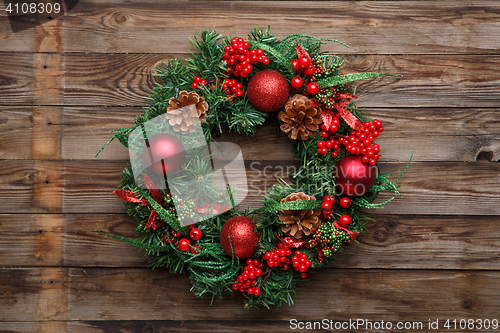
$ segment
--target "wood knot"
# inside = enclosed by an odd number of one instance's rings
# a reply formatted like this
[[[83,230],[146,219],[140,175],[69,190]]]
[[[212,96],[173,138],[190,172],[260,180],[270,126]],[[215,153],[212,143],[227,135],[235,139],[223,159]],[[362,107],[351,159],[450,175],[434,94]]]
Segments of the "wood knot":
[[[127,19],[126,16],[120,14],[118,15],[117,15],[116,19],[115,19],[117,23],[122,23],[126,22]]]
[[[398,226],[397,222],[393,220],[390,220],[386,222],[384,226],[385,230],[390,233],[394,232],[394,231],[397,227]]]
[[[142,332],[145,333],[154,333],[155,331],[154,327],[150,326],[147,326],[143,328]]]
[[[373,236],[374,240],[378,242],[383,243],[386,241],[388,237],[388,233],[385,231],[381,230],[377,230]]]
[[[468,300],[463,300],[462,305],[463,308],[469,310],[472,308],[472,302]]]

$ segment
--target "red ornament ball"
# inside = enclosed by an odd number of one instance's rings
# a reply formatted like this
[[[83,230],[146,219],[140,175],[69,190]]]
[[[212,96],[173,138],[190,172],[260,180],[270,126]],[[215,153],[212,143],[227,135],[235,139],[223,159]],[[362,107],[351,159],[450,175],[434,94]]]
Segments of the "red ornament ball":
[[[232,249],[234,252],[235,257],[242,259],[251,257],[256,251],[260,236],[254,231],[255,223],[251,218],[240,216],[232,218],[225,223],[221,229],[220,234],[220,242],[223,249],[228,255],[232,256]]]
[[[179,170],[185,161],[185,149],[180,139],[171,134],[165,133],[157,134],[148,139],[148,145],[145,146],[142,154],[143,160],[148,169],[154,173],[160,175],[165,175],[173,173]]]
[[[257,110],[270,113],[278,110],[284,106],[289,97],[289,87],[288,82],[282,74],[274,70],[263,70],[256,73],[249,82],[247,88],[247,95],[250,102]]]
[[[336,185],[342,194],[349,196],[362,196],[370,190],[375,181],[377,171],[376,167],[368,165],[362,162],[362,157],[359,155],[348,155],[341,158],[336,164],[334,173]]]

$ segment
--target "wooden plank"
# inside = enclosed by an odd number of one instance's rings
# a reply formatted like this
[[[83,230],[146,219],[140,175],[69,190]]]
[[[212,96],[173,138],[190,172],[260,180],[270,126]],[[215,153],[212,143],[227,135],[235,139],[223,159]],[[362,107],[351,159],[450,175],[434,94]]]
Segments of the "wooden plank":
[[[357,87],[358,99],[355,103],[361,107],[497,107],[500,94],[497,87],[500,72],[494,69],[500,67],[500,56],[420,55],[340,55],[346,60],[343,71],[350,73],[371,71],[404,75],[399,78],[379,78],[360,81],[352,84]],[[156,83],[153,73],[159,64],[172,57],[161,54],[65,54],[64,89],[64,105],[111,105],[142,106],[148,89],[152,89]],[[175,55],[182,57],[190,56]]]
[[[216,299],[211,307],[209,299],[200,300],[189,291],[190,283],[186,276],[171,274],[163,270],[155,270],[127,268],[115,269],[83,268],[41,268],[9,269],[0,269],[0,298],[0,321],[32,321],[35,317],[38,303],[52,299],[49,295],[40,293],[40,288],[67,293],[67,306],[54,305],[60,312],[56,315],[46,314],[46,318],[59,318],[69,320],[174,320],[249,320],[249,316],[266,320],[287,321],[293,318],[300,320],[320,320],[324,318],[335,320],[347,320],[355,318],[390,321],[426,321],[430,319],[469,318],[496,318],[500,275],[499,271],[411,270],[363,270],[327,269],[311,272],[309,281],[299,291],[294,299],[295,306],[277,311],[244,309],[241,295],[237,294],[231,298],[228,293],[221,299]],[[348,312],[341,304],[350,307]]]
[[[400,181],[402,194],[406,198],[395,200],[383,210],[385,214],[435,214],[454,215],[458,214],[473,215],[497,215],[499,211],[497,204],[500,196],[498,182],[498,167],[493,163],[422,162],[412,164],[405,175]],[[63,212],[69,213],[88,212],[113,213],[122,211],[121,203],[111,192],[116,189],[119,179],[119,174],[125,163],[116,161],[66,161],[65,166],[74,170],[67,173],[65,179],[63,206]],[[255,163],[247,170],[247,178],[250,192],[244,204],[259,208],[260,196],[270,186],[276,183],[276,178],[283,174],[286,167],[292,164],[271,162],[262,164]],[[403,165],[388,164],[385,170],[397,173],[401,172]],[[388,195],[381,193],[380,200],[388,199]],[[266,174],[262,171],[267,167]]]
[[[490,154],[490,160],[495,161],[500,160],[500,140],[496,134],[474,135],[448,135],[435,135],[440,129],[441,124],[436,122],[430,126],[437,131],[430,133],[416,133],[421,124],[432,123],[432,120],[412,121],[408,119],[403,119],[407,124],[401,126],[397,123],[384,126],[386,130],[376,141],[382,146],[381,161],[396,160],[407,160],[411,151],[414,151],[414,161],[457,161],[472,162],[477,160],[479,155],[484,152]],[[259,128],[257,134],[248,138],[243,135],[227,134],[220,137],[218,141],[234,142],[240,146],[244,158],[248,160],[293,160],[294,156],[292,151],[294,142],[290,140],[283,133],[277,134],[271,126],[264,125]],[[119,127],[107,124],[94,126],[65,126],[63,132],[63,141],[62,154],[64,159],[92,159],[99,150],[112,136],[110,132],[114,129]],[[123,160],[129,158],[129,150],[117,141],[110,144],[97,158],[103,160]],[[378,117],[378,113],[374,110],[370,115],[383,121],[385,112],[381,112],[382,117]],[[132,117],[119,126],[130,127]],[[406,136],[399,131],[401,127],[412,133]],[[402,116],[407,112],[413,115],[413,111],[400,110]],[[85,145],[82,147],[82,138],[86,138]],[[424,127],[423,131],[431,132]],[[269,154],[270,150],[274,154]]]
[[[439,269],[499,269],[500,261],[498,246],[500,232],[497,216],[481,216],[481,228],[477,228],[475,224],[477,217],[456,216],[436,216],[378,215],[375,220],[367,225],[368,230],[358,238],[359,244],[353,244],[349,252],[338,255],[335,266],[341,268],[384,268]],[[100,266],[146,266],[146,260],[143,252],[132,246],[95,234],[96,229],[110,234],[134,238],[136,222],[133,218],[121,215],[68,214],[66,219],[65,264],[71,266]]]
[[[459,316],[472,317],[477,316],[494,318],[499,290],[496,286],[499,278],[499,272],[413,271],[392,271],[324,270],[311,274],[311,280],[306,288],[302,288],[295,299],[295,306],[278,312],[262,310],[252,311],[253,316],[267,318],[271,315],[274,320],[295,318],[301,320],[321,319],[333,315],[335,320],[346,320],[360,316],[371,319],[384,317],[384,320],[424,320]],[[215,300],[213,307],[208,307],[210,300],[201,300],[189,294],[190,281],[185,277],[170,274],[160,270],[146,273],[141,270],[123,270],[71,269],[70,283],[78,292],[69,294],[71,306],[70,319],[92,319],[102,317],[105,311],[107,319],[112,320],[120,319],[141,320],[170,318],[178,320],[213,319],[248,319],[248,311],[244,310],[239,295],[231,299],[225,297],[221,300]],[[348,304],[351,311],[347,312],[340,304]],[[116,302],[108,292],[108,289],[117,295]],[[100,307],[95,307],[96,299],[102,302]],[[102,298],[103,294],[109,295],[109,298]],[[140,305],[142,312],[136,312]],[[154,288],[146,287],[154,284]],[[119,301],[125,298],[127,302]]]
[[[500,233],[497,216],[481,216],[481,228],[477,228],[475,222],[479,218],[475,216],[379,215],[374,222],[370,222],[367,226],[368,231],[362,234],[348,252],[338,255],[334,267],[343,268],[451,269],[500,269],[499,245]],[[83,267],[147,267],[147,260],[143,252],[128,244],[110,239],[97,233],[96,229],[117,236],[135,238],[135,220],[124,214],[38,214],[34,215],[18,214],[1,214],[0,219],[0,231],[4,236],[0,241],[0,265],[7,267],[48,266]]]
[[[20,160],[0,160],[0,184],[3,189],[0,198],[4,204],[0,208],[0,213],[28,212],[53,213],[122,213],[122,203],[112,192],[117,189],[121,171],[127,161],[42,161],[35,170],[32,161]],[[396,199],[383,210],[384,214],[432,214],[455,215],[459,214],[470,215],[498,215],[499,189],[498,167],[495,163],[427,162],[414,162],[399,182],[404,199]],[[260,207],[261,196],[267,188],[276,183],[276,177],[284,177],[287,165],[291,167],[290,161],[278,162],[269,161],[247,165],[247,178],[250,192],[243,206]],[[402,171],[403,164],[388,163],[383,169],[397,174]],[[389,195],[382,193],[379,200],[388,199]],[[60,178],[59,171],[62,167],[64,180]]]
[[[160,63],[174,57],[189,57],[185,54],[53,54],[38,53],[33,55],[20,53],[3,53],[0,58],[8,64],[0,70],[1,86],[5,88],[6,99],[2,100],[2,104],[36,104],[41,105],[144,106],[148,88],[152,89],[158,80],[152,75]],[[341,55],[345,60],[344,72],[349,73],[367,71],[377,71],[394,74],[403,74],[401,78],[379,78],[360,81],[355,83],[359,98],[356,103],[361,107],[496,107],[499,97],[498,82],[499,72],[494,69],[500,67],[500,57],[495,55],[469,56],[459,55]]]
[[[460,108],[446,109],[424,108],[367,108],[362,110],[369,116],[383,120],[386,131],[377,141],[382,147],[382,160],[406,160],[410,151],[414,150],[414,161],[458,161],[471,162],[476,161],[481,154],[486,154],[492,162],[500,159],[499,126],[499,118],[497,109],[476,109]],[[141,108],[105,107],[63,107],[41,106],[31,107],[3,106],[0,112],[0,158],[9,159],[93,159],[98,150],[111,138],[110,132],[116,128],[132,126],[135,115],[141,114]],[[271,125],[261,126],[256,135],[249,138],[234,134],[224,134],[217,140],[237,143],[241,147],[245,160],[293,160],[292,148],[293,144],[284,134],[276,134]],[[129,158],[128,150],[115,140],[97,158],[104,160],[124,160]]]
[[[290,320],[273,320],[273,318],[268,319],[253,320],[188,320],[184,321],[168,320],[142,320],[132,321],[128,320],[112,321],[82,321],[50,322],[6,322],[0,323],[0,330],[4,330],[10,333],[34,333],[71,332],[86,333],[119,332],[186,332],[231,333],[237,330],[243,332],[263,332],[267,331],[276,332],[288,332],[292,329],[299,329],[299,323]],[[315,329],[329,329],[336,330],[336,324],[338,329],[349,328],[349,321],[338,321],[335,319],[327,319],[325,326],[321,326],[322,319],[316,318],[316,324],[312,323],[309,325],[317,325]],[[439,326],[432,328],[452,333],[459,333],[464,331],[459,329],[460,320],[457,318],[457,329],[454,329],[452,320],[451,323],[451,328],[444,327],[446,320],[439,321]],[[382,332],[401,332],[401,329],[396,328],[397,323],[391,321],[392,329],[385,328]],[[374,322],[372,322],[372,329],[363,329],[363,332],[381,332],[381,329],[375,329]],[[409,327],[413,327],[412,321],[403,321],[401,326],[408,322]],[[423,324],[424,330],[430,326],[428,321]],[[303,322],[300,327],[306,327],[307,323]],[[417,330],[417,324],[415,324],[415,330]],[[355,326],[350,328],[355,330]]]
[[[472,6],[468,1],[402,2],[387,1],[375,2],[361,2],[335,1],[330,3],[321,1],[304,3],[300,2],[169,2],[159,1],[130,3],[123,0],[101,2],[94,0],[79,4],[66,15],[43,25],[45,31],[55,30],[52,35],[60,36],[63,49],[67,52],[86,52],[90,51],[108,53],[152,53],[185,52],[191,37],[199,30],[214,29],[223,35],[246,36],[250,27],[262,27],[262,17],[273,23],[272,32],[281,38],[293,32],[298,32],[314,36],[339,39],[352,46],[349,52],[371,54],[449,54],[453,53],[466,54],[496,53],[500,38],[497,22],[499,18],[498,3],[492,0],[476,2]],[[33,51],[33,33],[28,30],[13,35],[8,26],[7,18],[2,16],[2,25],[7,27],[0,31],[5,37],[0,40],[0,49],[7,51]],[[337,52],[346,50],[343,46],[331,43],[326,49]]]

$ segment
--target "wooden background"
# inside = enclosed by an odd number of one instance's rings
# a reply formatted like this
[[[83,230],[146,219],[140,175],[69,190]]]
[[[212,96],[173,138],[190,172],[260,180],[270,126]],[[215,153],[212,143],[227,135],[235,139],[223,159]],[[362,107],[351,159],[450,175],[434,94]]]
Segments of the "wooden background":
[[[500,49],[500,5],[497,1],[387,2],[334,1],[330,2],[186,2],[106,0],[82,0],[68,14],[43,24],[13,34],[2,3],[0,17],[0,332],[181,332],[290,331],[289,320],[328,320],[419,321],[455,319],[500,319],[500,164]],[[141,251],[95,233],[96,229],[123,236],[133,236],[134,221],[123,213],[121,201],[113,195],[128,157],[127,150],[115,141],[96,159],[93,155],[109,138],[111,129],[130,126],[144,104],[145,91],[156,83],[153,74],[160,61],[189,55],[189,37],[204,29],[212,29],[224,35],[246,36],[251,27],[270,26],[278,37],[299,33],[339,39],[352,46],[348,49],[333,43],[325,48],[345,58],[345,72],[376,71],[404,75],[398,78],[380,78],[358,82],[358,103],[368,114],[384,121],[386,130],[380,139],[384,159],[393,170],[414,151],[414,161],[401,181],[403,197],[377,212],[377,218],[350,252],[341,255],[335,267],[310,273],[310,282],[295,296],[295,306],[278,310],[245,310],[240,296],[217,299],[212,306],[191,294],[188,277],[149,269]],[[245,160],[260,162],[259,168],[279,172],[280,166],[293,165],[290,141],[278,137],[265,125],[253,139],[233,138],[242,147]],[[248,170],[248,177],[263,190],[273,182],[254,170]],[[258,191],[254,191],[248,203],[258,207]]]

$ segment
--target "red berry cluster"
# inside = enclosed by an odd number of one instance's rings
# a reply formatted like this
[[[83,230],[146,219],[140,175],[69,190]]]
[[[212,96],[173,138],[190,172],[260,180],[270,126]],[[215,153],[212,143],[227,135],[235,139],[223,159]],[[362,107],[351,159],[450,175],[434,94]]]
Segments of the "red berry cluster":
[[[327,220],[330,220],[333,216],[332,212],[333,206],[335,202],[335,197],[331,195],[326,195],[321,206],[322,210],[322,217]]]
[[[244,96],[245,92],[243,89],[243,85],[235,80],[233,80],[225,79],[222,87],[224,91],[225,89],[226,94],[230,95],[235,98],[242,97]]]
[[[195,245],[191,245],[191,241],[186,238],[182,238],[178,240],[176,245],[179,250],[183,252],[190,251],[191,254],[199,254],[201,250],[199,246]],[[166,232],[163,237],[164,244],[170,243],[172,244],[176,242],[177,238],[183,235],[182,234],[173,229],[170,230],[171,237]],[[189,236],[190,236],[191,240],[196,241],[200,240],[202,237],[202,231],[198,228],[191,228]]]
[[[359,155],[363,155],[361,162],[374,166],[379,158],[380,146],[377,144],[373,144],[374,140],[383,131],[382,122],[376,119],[371,123],[367,121],[362,123],[363,129],[362,131],[352,131],[348,139],[342,138],[342,139],[347,151],[352,154]]]
[[[379,158],[380,146],[373,143],[376,137],[378,137],[383,130],[382,122],[376,119],[371,123],[367,121],[362,124],[363,130],[361,131],[352,131],[348,137],[340,137],[337,139],[331,139],[327,141],[319,141],[317,144],[317,152],[320,154],[328,154],[329,149],[333,149],[332,156],[337,157],[341,150],[339,145],[342,144],[348,152],[355,155],[363,155],[361,162],[374,166]],[[321,133],[322,137],[327,138],[329,137],[331,131],[327,131],[323,130]]]
[[[256,278],[262,275],[263,264],[257,260],[247,259],[247,264],[244,268],[244,272],[238,276],[237,281],[232,286],[233,290],[238,290],[241,292],[247,292],[256,296],[260,296],[260,289],[254,286],[256,282]]]
[[[327,221],[333,218],[332,208],[333,209],[335,201],[335,197],[332,195],[327,195],[323,200],[321,207],[322,209],[322,217]],[[340,226],[347,228],[351,223],[351,218],[347,215],[342,215],[339,219]],[[347,197],[345,197],[340,200],[340,206],[343,208],[349,208],[351,204],[351,200]]]
[[[251,72],[253,68],[252,64],[261,63],[265,65],[269,65],[269,58],[266,57],[262,49],[254,49],[248,50],[250,46],[249,42],[245,42],[243,38],[231,38],[231,45],[225,46],[224,51],[225,51],[222,58],[226,63],[228,72],[238,77],[246,77]]]
[[[297,250],[296,250],[294,254],[295,254],[292,258],[292,266],[295,270],[300,272],[300,277],[302,278],[306,278],[307,276],[307,272],[311,266],[311,262],[308,258],[306,253],[301,253],[301,251]]]
[[[316,151],[320,154],[327,154],[329,150],[333,148],[333,152],[332,155],[336,157],[341,151],[340,147],[340,143],[336,139],[332,139],[327,141],[319,141],[317,144],[318,150]],[[321,133],[322,138],[328,138],[328,136],[333,135],[337,131],[340,124],[339,117],[334,117],[329,128],[327,128],[325,124],[320,125]]]
[[[327,141],[318,141],[317,146],[318,147],[317,152],[324,155],[328,153],[329,149],[333,149],[332,156],[336,157],[340,154],[341,150],[340,145],[341,147],[341,144],[340,139],[331,139]]]
[[[243,97],[245,93],[243,89],[243,85],[235,80],[224,79],[222,83],[222,89],[226,94],[231,96],[231,100],[233,98]],[[196,75],[193,79],[192,88],[197,90],[203,86],[207,87],[207,81]],[[220,84],[218,77],[215,81],[211,81],[209,85],[210,89],[217,89]]]
[[[337,114],[332,120],[329,128],[327,128],[325,124],[322,124],[320,127],[322,131],[321,130],[321,135],[323,138],[327,138],[330,135],[332,135],[337,131],[340,124],[339,116]]]
[[[198,76],[194,76],[192,80],[193,81],[191,85],[191,86],[193,89],[197,89],[201,87],[202,86],[206,86],[207,84],[207,80],[203,79],[202,78]]]
[[[264,254],[263,258],[266,262],[269,267],[279,267],[285,270],[289,270],[289,264],[291,263],[291,259],[286,257],[291,255],[292,253],[288,246],[282,243],[278,243],[278,248],[273,251],[269,251]]]
[[[300,58],[297,60],[292,60],[291,63],[295,71],[295,72],[299,73],[296,77],[292,78],[291,83],[292,88],[296,90],[300,89],[303,85],[303,81],[300,76],[300,72],[305,74],[307,78],[311,77],[315,73],[316,69],[312,66],[311,67],[312,62],[310,56],[305,56]],[[316,82],[309,82],[306,89],[308,95],[314,95],[318,93],[320,89]]]
[[[299,271],[302,278],[307,278],[307,271],[311,265],[311,261],[307,259],[307,254],[299,252],[299,250],[295,251],[294,256],[291,258],[287,257],[292,255],[292,251],[290,250],[289,246],[282,243],[278,243],[278,248],[273,251],[269,251],[264,254],[263,260],[266,260],[267,265],[272,268],[277,267],[287,270],[290,268],[290,262],[294,270]]]

